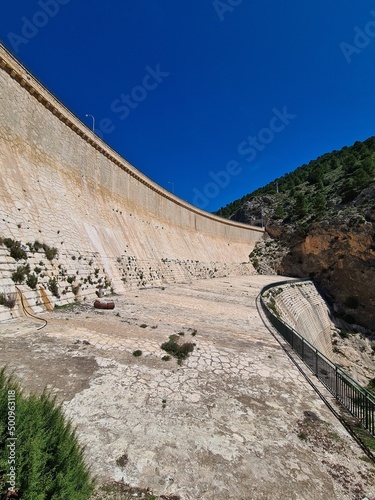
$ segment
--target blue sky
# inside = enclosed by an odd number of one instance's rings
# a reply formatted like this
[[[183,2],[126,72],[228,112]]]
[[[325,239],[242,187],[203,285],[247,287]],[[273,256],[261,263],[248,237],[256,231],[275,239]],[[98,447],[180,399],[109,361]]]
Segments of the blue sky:
[[[84,123],[91,127],[94,115],[96,132],[112,147],[146,175],[185,200],[209,211],[213,211],[309,161],[320,155],[375,135],[375,2],[365,0],[285,0],[192,0],[188,2],[180,0],[14,0],[10,2],[0,0],[0,37],[5,46]]]

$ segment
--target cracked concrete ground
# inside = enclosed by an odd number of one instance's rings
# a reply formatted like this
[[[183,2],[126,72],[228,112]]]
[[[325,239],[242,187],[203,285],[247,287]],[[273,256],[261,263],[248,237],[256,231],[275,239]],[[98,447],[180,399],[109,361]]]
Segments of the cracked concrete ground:
[[[9,365],[27,390],[42,390],[46,384],[63,402],[64,410],[76,426],[80,442],[86,446],[86,458],[101,481],[113,479],[152,490],[155,495],[179,495],[182,500],[339,499],[375,499],[374,467],[366,460],[364,454],[315,393],[262,322],[257,311],[255,299],[264,284],[275,281],[275,277],[252,276],[195,281],[191,284],[170,285],[163,289],[132,290],[125,296],[114,297],[117,307],[112,311],[99,311],[86,304],[44,315],[49,325],[37,332],[38,322],[27,318],[1,325],[0,363]],[[178,334],[179,342],[195,342],[195,349],[180,366],[174,358],[163,362],[164,351],[159,347],[173,334]],[[135,350],[142,350],[140,358],[132,355]]]

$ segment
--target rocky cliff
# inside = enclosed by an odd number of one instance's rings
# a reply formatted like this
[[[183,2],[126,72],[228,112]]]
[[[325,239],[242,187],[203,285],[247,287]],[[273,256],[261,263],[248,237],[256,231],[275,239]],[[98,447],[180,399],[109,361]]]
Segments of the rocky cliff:
[[[332,221],[331,223],[319,222],[312,225],[305,236],[296,235],[292,233],[288,235],[288,252],[281,260],[278,270],[281,274],[312,277],[318,283],[332,301],[336,314],[350,323],[358,323],[370,329],[375,328],[375,224],[369,220],[352,227],[340,221]]]

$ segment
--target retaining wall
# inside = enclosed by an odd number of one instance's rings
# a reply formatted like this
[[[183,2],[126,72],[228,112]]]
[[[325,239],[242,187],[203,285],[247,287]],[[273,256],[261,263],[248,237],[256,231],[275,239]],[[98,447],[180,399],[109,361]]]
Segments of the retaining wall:
[[[334,325],[331,319],[329,308],[312,281],[303,281],[305,282],[287,284],[280,286],[276,286],[269,291],[268,304],[271,296],[273,298],[275,306],[274,312],[289,326],[290,326],[312,345],[329,358],[332,358],[332,331]]]

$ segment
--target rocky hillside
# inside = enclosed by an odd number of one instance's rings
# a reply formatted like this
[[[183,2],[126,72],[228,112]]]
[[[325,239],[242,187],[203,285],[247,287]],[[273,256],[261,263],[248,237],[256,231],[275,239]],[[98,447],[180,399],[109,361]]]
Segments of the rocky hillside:
[[[331,303],[336,316],[351,324],[357,324],[375,331],[375,136],[363,142],[357,142],[352,146],[326,154],[244,197],[219,210],[218,215],[246,223],[266,226],[266,237],[250,255],[250,259],[260,273],[276,273],[292,276],[313,278]]]

